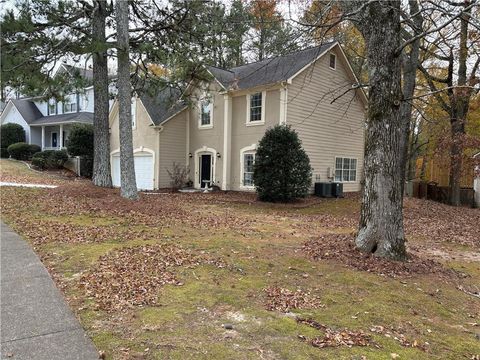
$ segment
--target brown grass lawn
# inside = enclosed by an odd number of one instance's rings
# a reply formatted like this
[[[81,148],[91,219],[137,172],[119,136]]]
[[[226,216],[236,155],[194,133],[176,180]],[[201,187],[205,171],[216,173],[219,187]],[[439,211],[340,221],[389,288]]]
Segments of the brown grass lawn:
[[[405,222],[411,260],[406,263],[389,263],[357,253],[351,244],[358,217],[359,203],[355,196],[337,200],[308,199],[291,205],[257,203],[250,194],[143,194],[138,202],[123,201],[115,189],[97,189],[85,180],[54,179],[60,186],[54,189],[1,188],[2,218],[29,241],[40,256],[98,349],[110,359],[476,359],[480,353],[480,299],[475,296],[480,282],[480,209],[457,209],[427,201],[407,199],[405,205]],[[22,164],[1,160],[1,179],[23,181],[53,180],[49,175],[34,173]]]

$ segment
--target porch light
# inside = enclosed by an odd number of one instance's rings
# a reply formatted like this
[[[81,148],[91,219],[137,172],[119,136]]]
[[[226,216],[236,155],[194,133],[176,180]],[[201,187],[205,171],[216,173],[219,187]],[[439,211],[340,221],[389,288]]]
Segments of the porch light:
[[[218,157],[216,158],[221,158],[221,154],[219,153],[218,152],[216,156]]]
[[[188,156],[190,158],[194,157],[193,156],[192,153],[189,153]]]

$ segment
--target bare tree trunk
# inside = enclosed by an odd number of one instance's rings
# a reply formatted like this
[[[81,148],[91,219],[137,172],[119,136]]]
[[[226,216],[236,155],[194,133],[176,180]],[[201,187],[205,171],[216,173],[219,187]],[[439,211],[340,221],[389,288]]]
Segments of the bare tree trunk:
[[[412,99],[414,94],[416,83],[416,72],[419,61],[420,43],[420,38],[419,38],[411,44],[409,53],[407,54],[404,48],[403,77],[403,95],[404,99]],[[411,150],[414,146],[408,146],[410,136],[412,135],[411,126],[412,104],[413,100],[402,101],[400,109],[401,116],[403,120],[403,127],[401,143],[402,153],[402,161],[401,159],[402,174],[405,174],[407,180],[409,180],[411,175]],[[417,0],[410,0],[409,3],[410,13],[412,16],[412,21],[416,28],[412,36],[422,32],[423,19]],[[402,183],[402,194],[405,183],[404,180]]]
[[[403,199],[404,159],[403,154],[405,143],[403,133],[405,129],[400,107],[402,98],[400,54],[398,52],[400,45],[400,1],[371,2],[362,10],[358,26],[366,41],[367,59],[369,66],[369,96],[365,145],[364,176],[365,180],[363,194],[359,230],[356,240],[357,249],[382,257],[398,260],[405,260],[406,254],[403,221]],[[357,7],[360,2],[353,2]],[[347,6],[352,2],[346,2]]]
[[[121,186],[121,196],[133,200],[138,199],[137,189],[135,176],[133,150],[132,135],[131,104],[131,92],[132,88],[130,78],[129,43],[129,38],[128,29],[129,23],[128,14],[128,1],[117,1],[115,6],[117,30],[117,59],[118,67],[117,78],[119,113],[120,154]]]
[[[453,119],[451,126],[451,133],[452,143],[450,149],[450,172],[449,176],[450,188],[450,197],[449,201],[452,206],[460,206],[461,204],[460,200],[461,180],[463,157],[463,135],[465,132],[464,120],[460,119]]]
[[[405,180],[409,181],[415,178],[415,174],[417,153],[416,149],[417,139],[414,135],[411,126],[409,130],[410,132],[410,138],[408,146],[408,149],[406,153],[406,157]]]
[[[468,30],[468,26],[470,18],[469,10],[461,17],[460,32],[458,79],[458,87],[450,94],[451,112],[450,116],[451,132],[450,165],[450,204],[454,206],[460,206],[460,186],[462,170],[463,154],[463,136],[465,133],[465,126],[471,94],[471,89],[466,89],[467,81],[467,66],[468,50],[467,46]]]
[[[424,155],[422,159],[422,163],[419,178],[420,176],[420,180],[424,181],[426,176],[426,170],[428,162],[428,159],[426,155]]]
[[[111,187],[112,185],[110,166],[109,106],[107,54],[105,49],[106,37],[106,33],[105,29],[106,25],[107,7],[106,1],[102,0],[97,0],[94,4],[94,8],[92,22],[92,32],[93,42],[97,44],[99,50],[93,53],[93,75],[94,97],[94,156],[93,175],[92,180],[94,185],[104,187]]]

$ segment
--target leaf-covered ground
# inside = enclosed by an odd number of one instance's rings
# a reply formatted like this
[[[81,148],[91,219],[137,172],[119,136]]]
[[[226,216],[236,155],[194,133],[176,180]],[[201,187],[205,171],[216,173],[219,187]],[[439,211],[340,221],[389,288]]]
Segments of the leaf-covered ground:
[[[358,197],[352,196],[340,200],[311,198],[290,205],[257,203],[253,195],[236,193],[196,194],[142,194],[139,202],[121,200],[116,189],[97,189],[85,180],[70,180],[32,172],[22,164],[1,159],[1,178],[23,182],[31,178],[38,182],[54,181],[60,187],[52,189],[1,188],[2,218],[29,241],[40,256],[98,349],[111,359],[473,359],[480,354],[480,299],[478,295],[480,280],[480,210],[450,207],[427,201],[407,199],[405,205],[405,222],[411,259],[406,263],[392,263],[369,257],[355,251],[352,242],[359,211]]]

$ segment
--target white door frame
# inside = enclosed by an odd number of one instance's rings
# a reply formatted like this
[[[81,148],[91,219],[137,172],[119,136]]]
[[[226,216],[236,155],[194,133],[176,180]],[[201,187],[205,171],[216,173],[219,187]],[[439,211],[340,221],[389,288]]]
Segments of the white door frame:
[[[195,170],[194,183],[194,187],[198,189],[202,187],[199,180],[200,170],[200,156],[204,154],[212,155],[211,176],[211,185],[215,185],[216,164],[217,156],[217,152],[215,149],[205,146],[201,147],[203,148],[198,149],[194,152],[195,160]]]

